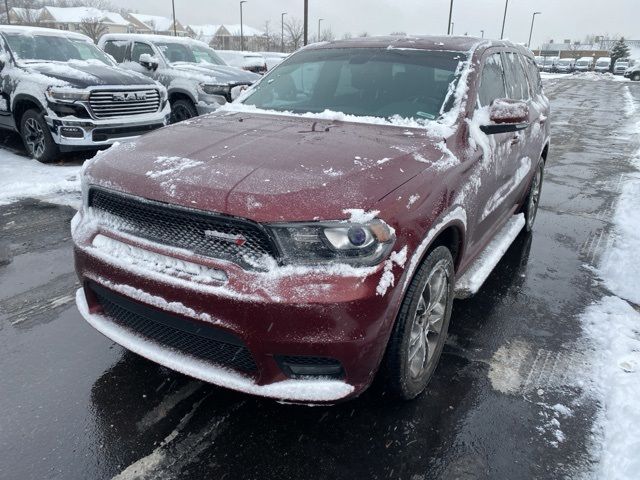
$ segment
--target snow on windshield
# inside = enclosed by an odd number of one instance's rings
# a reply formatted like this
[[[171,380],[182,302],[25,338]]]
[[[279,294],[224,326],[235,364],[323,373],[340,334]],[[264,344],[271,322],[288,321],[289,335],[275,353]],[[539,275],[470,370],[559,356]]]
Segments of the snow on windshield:
[[[87,61],[96,60],[108,65],[113,65],[113,62],[100,50],[88,41],[55,35],[30,35],[10,33],[5,33],[5,37],[14,56],[17,60],[28,61],[52,61],[67,62],[70,60],[76,60]]]

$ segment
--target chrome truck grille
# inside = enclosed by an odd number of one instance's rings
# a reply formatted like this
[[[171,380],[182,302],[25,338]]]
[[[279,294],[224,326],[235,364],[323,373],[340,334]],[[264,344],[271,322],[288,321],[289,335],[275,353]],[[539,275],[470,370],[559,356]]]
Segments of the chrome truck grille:
[[[108,90],[95,90],[91,92],[89,99],[89,105],[96,118],[109,118],[152,113],[157,112],[160,106],[160,92],[156,89],[110,89]]]

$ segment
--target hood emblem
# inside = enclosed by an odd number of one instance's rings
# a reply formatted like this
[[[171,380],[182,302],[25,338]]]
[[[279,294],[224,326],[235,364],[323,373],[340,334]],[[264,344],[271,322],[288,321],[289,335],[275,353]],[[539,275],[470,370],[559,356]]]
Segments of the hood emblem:
[[[248,240],[242,235],[238,234],[230,234],[213,230],[205,230],[204,235],[209,238],[213,238],[221,240],[230,243],[234,243],[238,246],[244,246]]]
[[[116,102],[128,102],[146,100],[147,96],[145,92],[125,92],[121,93],[114,93],[112,99]]]

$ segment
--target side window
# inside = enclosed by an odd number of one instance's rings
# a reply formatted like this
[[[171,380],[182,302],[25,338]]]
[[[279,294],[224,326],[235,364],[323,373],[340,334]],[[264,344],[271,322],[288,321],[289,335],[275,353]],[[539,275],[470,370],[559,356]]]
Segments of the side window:
[[[528,82],[523,68],[516,53],[510,52],[505,52],[505,65],[507,84],[507,97],[516,100],[527,100],[529,97]]]
[[[484,63],[482,70],[481,78],[478,97],[481,106],[489,106],[493,100],[506,97],[504,78],[504,71],[500,53],[495,53],[487,57]]]
[[[154,56],[153,48],[149,45],[144,43],[135,42],[132,49],[131,60],[135,62],[139,62],[140,55],[144,54],[148,54]]]
[[[526,72],[528,76],[530,85],[531,87],[532,95],[536,95],[541,93],[542,89],[542,85],[540,76],[539,71],[535,63],[531,58],[527,57],[522,58],[524,64],[526,68]]]
[[[105,42],[103,49],[105,52],[113,56],[117,63],[121,63],[125,61],[127,47],[129,42],[120,40],[110,40]]]

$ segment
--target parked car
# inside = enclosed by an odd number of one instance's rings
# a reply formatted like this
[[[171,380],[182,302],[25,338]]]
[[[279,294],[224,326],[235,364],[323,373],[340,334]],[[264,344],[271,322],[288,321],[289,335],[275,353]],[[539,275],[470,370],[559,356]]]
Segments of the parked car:
[[[581,72],[591,71],[593,69],[594,63],[593,58],[591,57],[581,57],[576,61],[575,68],[576,71]]]
[[[101,37],[97,45],[109,54],[123,67],[146,75],[164,85],[168,89],[172,122],[182,121],[206,113],[214,111],[221,105],[231,101],[235,87],[247,87],[261,77],[257,75],[228,65],[206,43],[188,38],[158,35],[132,34],[106,34]]]
[[[633,65],[633,60],[626,58],[622,59],[619,59],[615,62],[613,70],[614,75],[624,75],[625,71],[630,67]]]
[[[555,72],[556,70],[556,63],[558,62],[559,58],[560,57],[554,56],[552,57],[544,57],[543,62],[542,71],[547,72]]]
[[[596,61],[594,68],[594,72],[595,71],[599,73],[603,73],[610,72],[611,68],[611,58],[609,57],[599,57]]]
[[[268,68],[266,60],[261,54],[253,52],[249,52],[226,50],[217,50],[217,52],[224,60],[227,64],[258,74],[264,74]]]
[[[169,115],[166,89],[152,80],[138,74],[120,69],[113,61],[93,44],[89,38],[81,34],[45,28],[1,25],[0,30],[0,97],[0,127],[18,132],[21,136],[28,154],[41,162],[52,162],[60,153],[75,150],[104,148],[117,141],[128,140],[165,125]]]
[[[267,70],[270,70],[280,63],[290,55],[288,53],[276,52],[259,52],[260,55],[265,59]]]
[[[559,73],[571,73],[575,71],[576,60],[572,58],[562,58],[557,61],[555,67],[555,71]]]
[[[454,297],[474,295],[519,232],[534,227],[549,144],[549,107],[531,51],[506,41],[483,42],[473,37],[367,37],[312,45],[293,54],[233,102],[194,124],[176,125],[145,136],[126,149],[111,149],[87,166],[83,179],[84,204],[72,223],[76,267],[82,287],[77,293],[77,305],[84,318],[107,337],[148,359],[205,381],[252,394],[305,403],[332,402],[362,394],[379,370],[387,389],[402,399],[419,396],[432,376],[445,343]]]
[[[640,62],[634,62],[631,66],[626,69],[624,73],[624,77],[628,78],[633,81],[640,81]]]
[[[535,56],[535,63],[539,70],[542,70],[544,63],[544,57],[540,56]]]

